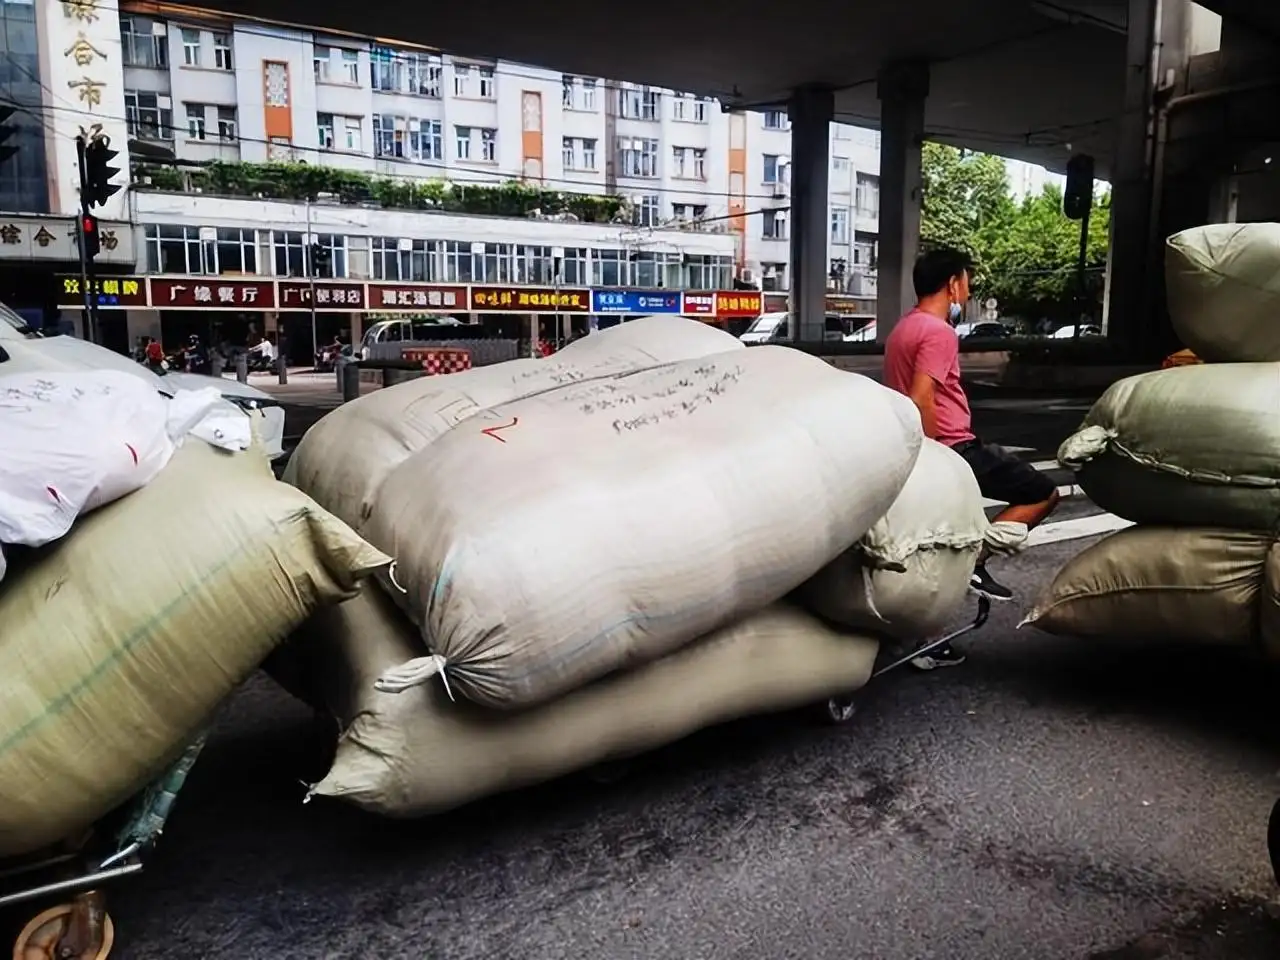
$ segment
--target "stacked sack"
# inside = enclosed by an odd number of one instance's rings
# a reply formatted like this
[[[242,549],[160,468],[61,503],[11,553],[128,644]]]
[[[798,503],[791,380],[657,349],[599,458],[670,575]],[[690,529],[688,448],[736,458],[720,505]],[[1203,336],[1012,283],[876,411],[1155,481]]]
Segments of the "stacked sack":
[[[25,432],[24,445],[6,447],[0,513],[8,515],[10,543],[24,536],[31,549],[13,554],[0,596],[0,858],[27,853],[75,836],[149,783],[186,748],[222,700],[293,630],[319,607],[353,597],[362,578],[390,561],[299,491],[276,480],[261,449],[225,450],[199,439],[199,424],[210,425],[199,397],[161,398],[143,381],[126,373],[70,373],[0,378],[0,434],[12,440]],[[242,427],[213,409],[219,443]]]
[[[666,743],[702,727],[746,714],[787,708],[860,688],[871,675],[880,635],[906,632],[948,617],[964,590],[987,525],[973,477],[955,453],[922,440],[917,411],[907,398],[790,348],[754,347],[694,320],[649,316],[585,338],[546,360],[517,361],[388,388],[336,410],[303,438],[286,475],[396,560],[378,590],[313,617],[271,669],[285,686],[333,712],[344,726],[332,768],[313,791],[393,816],[419,815]],[[965,478],[950,499],[938,497],[945,475]]]
[[[1224,224],[1197,228],[1175,235],[1167,243],[1167,270],[1170,311],[1178,335],[1206,364],[1176,367],[1121,380],[1101,396],[1077,433],[1063,442],[1059,461],[1076,470],[1081,487],[1097,505],[1139,525],[1109,537],[1079,554],[1065,566],[1026,621],[1049,632],[1087,636],[1124,635],[1164,640],[1262,646],[1280,656],[1280,554],[1275,537],[1280,524],[1280,332],[1273,319],[1280,308],[1280,224]]]

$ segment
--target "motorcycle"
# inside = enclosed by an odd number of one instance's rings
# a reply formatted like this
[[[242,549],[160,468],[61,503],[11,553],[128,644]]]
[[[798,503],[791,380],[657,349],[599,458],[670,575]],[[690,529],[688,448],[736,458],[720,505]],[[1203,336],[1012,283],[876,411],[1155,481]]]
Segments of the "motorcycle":
[[[338,344],[331,344],[320,348],[315,355],[315,371],[320,372],[332,372],[336,367],[337,363],[343,352],[343,346]]]

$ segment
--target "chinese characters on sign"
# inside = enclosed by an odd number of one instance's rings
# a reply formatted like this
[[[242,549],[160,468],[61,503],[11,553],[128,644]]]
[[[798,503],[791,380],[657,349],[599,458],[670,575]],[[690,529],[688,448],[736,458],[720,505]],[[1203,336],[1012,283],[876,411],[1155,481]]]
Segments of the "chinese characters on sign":
[[[93,288],[96,292],[98,306],[107,308],[144,307],[148,304],[144,281],[134,277],[111,277],[94,280]],[[84,304],[82,280],[78,277],[59,277],[58,302],[61,307],[74,309],[83,308]]]
[[[0,241],[7,245],[13,245],[21,242],[21,228],[13,224],[6,224],[0,227]]]
[[[38,245],[42,248],[46,248],[57,238],[46,227],[42,226],[33,238]],[[117,242],[112,231],[106,231],[103,236],[103,240],[102,245],[109,250],[115,249]],[[111,242],[107,244],[106,239],[107,234],[111,236]]]
[[[176,309],[207,308],[250,310],[268,310],[276,308],[275,285],[273,281],[245,281],[222,278],[203,281],[199,278],[167,279],[149,279],[151,306],[158,309],[172,308]]]
[[[95,57],[106,60],[106,54],[94,47],[87,38],[84,32],[80,30],[75,41],[64,52],[64,56],[71,56],[78,67],[86,67],[92,63]]]
[[[91,23],[98,19],[98,0],[61,0],[65,15],[87,23]]]
[[[757,293],[738,291],[727,292],[721,291],[715,293],[715,316],[721,319],[755,317],[761,313],[762,303],[761,294]]]
[[[326,281],[316,281],[314,285],[315,306],[318,311],[332,310],[337,311],[362,311],[366,309],[365,296],[365,286],[362,282]],[[310,310],[313,285],[309,281],[279,281],[278,286],[279,310]]]
[[[716,293],[689,293],[685,292],[682,297],[682,314],[693,316],[714,316],[716,311]]]
[[[450,286],[380,283],[370,283],[368,287],[368,309],[374,311],[409,310],[441,310],[462,311],[467,309],[467,288],[463,286]]]
[[[681,307],[681,298],[678,292],[615,290],[592,290],[592,313],[648,314],[657,313],[679,314]]]
[[[552,311],[586,313],[591,311],[591,291],[581,289],[561,290],[508,287],[471,287],[471,310],[479,312],[547,312]]]
[[[91,108],[101,105],[102,100],[102,89],[106,86],[105,82],[96,81],[86,76],[78,80],[66,82],[69,88],[77,90],[79,101]]]

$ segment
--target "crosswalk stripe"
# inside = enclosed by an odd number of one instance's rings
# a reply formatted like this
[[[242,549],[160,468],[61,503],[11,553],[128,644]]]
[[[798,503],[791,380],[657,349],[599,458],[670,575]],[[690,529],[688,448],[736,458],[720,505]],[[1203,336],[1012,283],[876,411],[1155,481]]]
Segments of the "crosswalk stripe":
[[[1133,525],[1131,521],[1126,520],[1109,513],[1047,523],[1031,531],[1027,541],[1027,548],[1115,532]]]

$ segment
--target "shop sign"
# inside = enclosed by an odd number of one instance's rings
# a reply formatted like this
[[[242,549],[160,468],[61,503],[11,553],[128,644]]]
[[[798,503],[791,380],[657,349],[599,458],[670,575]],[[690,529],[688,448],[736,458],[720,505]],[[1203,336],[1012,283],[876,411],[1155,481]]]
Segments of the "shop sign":
[[[762,306],[762,295],[758,292],[730,291],[717,291],[715,295],[715,316],[720,319],[756,317],[761,314]]]
[[[583,289],[566,289],[472,286],[470,302],[472,312],[567,312],[590,313],[592,299],[591,291]]]
[[[101,308],[147,307],[146,281],[135,277],[105,277],[92,280],[92,286],[96,294],[97,305]],[[68,309],[84,309],[83,282],[80,277],[72,276],[57,277],[59,306]]]
[[[681,295],[677,292],[622,290],[592,290],[592,313],[601,314],[619,313],[626,314],[678,314],[681,310]]]
[[[210,278],[196,277],[177,278],[150,278],[148,282],[150,290],[150,304],[155,309],[219,309],[251,311],[276,309],[275,281],[242,280],[225,277]]]
[[[373,311],[427,311],[432,310],[465,311],[467,307],[467,288],[463,286],[429,285],[425,284],[369,283],[368,288],[367,309]]]
[[[682,296],[682,314],[689,316],[716,316],[716,294],[711,292],[705,293],[693,293],[685,292]]]
[[[282,311],[299,310],[309,310],[311,306],[312,292],[314,286],[315,307],[318,312],[329,311],[351,312],[366,310],[364,282],[325,280],[307,281],[289,280],[278,282],[278,309]]]

